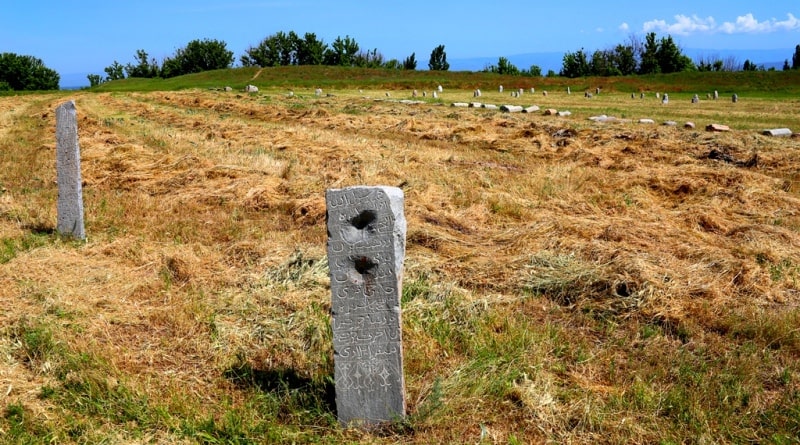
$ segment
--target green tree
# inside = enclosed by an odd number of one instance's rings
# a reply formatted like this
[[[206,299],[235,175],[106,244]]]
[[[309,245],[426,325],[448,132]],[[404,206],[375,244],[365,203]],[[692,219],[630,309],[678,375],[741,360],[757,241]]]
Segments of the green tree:
[[[430,57],[428,66],[430,70],[435,71],[445,71],[449,70],[449,64],[446,59],[445,45],[439,45],[432,51]]]
[[[660,66],[658,60],[658,53],[659,45],[654,32],[651,32],[645,35],[645,42],[641,51],[639,70],[639,74],[655,74],[660,72]]]
[[[795,51],[792,57],[792,69],[800,69],[800,44],[799,44],[797,45],[796,46]]]
[[[327,50],[324,56],[324,64],[335,66],[354,66],[355,58],[359,51],[359,46],[355,40],[348,36],[343,39],[338,36]]]
[[[248,48],[240,58],[240,62],[245,66],[271,67],[274,66],[286,66],[294,64],[298,64],[297,54],[300,40],[292,30],[287,34],[281,31],[262,39],[258,46]]]
[[[383,68],[390,70],[400,70],[402,69],[402,65],[400,61],[396,59],[390,59],[383,64]]]
[[[786,71],[790,70],[791,68],[791,66],[789,64],[788,59],[785,59],[783,66],[783,70]]]
[[[327,45],[323,41],[318,39],[314,33],[306,33],[303,39],[297,39],[296,58],[296,63],[299,65],[321,65],[324,61],[324,56],[327,49]]]
[[[416,70],[417,66],[417,62],[415,57],[415,53],[412,53],[410,56],[403,60],[403,69],[408,70]]]
[[[55,90],[59,89],[60,76],[57,72],[45,66],[42,60],[32,56],[24,55],[18,55],[14,53],[2,53],[0,56],[0,84],[4,84],[1,88],[13,90]]]
[[[587,76],[590,74],[590,66],[586,54],[583,49],[581,49],[574,53],[567,52],[563,57],[562,62],[562,68],[560,72],[561,76],[572,78]]]
[[[504,75],[510,75],[515,76],[520,74],[520,70],[505,57],[500,57],[497,65],[493,72]]]
[[[362,51],[356,54],[353,59],[352,64],[359,67],[376,68],[383,66],[384,58],[382,54],[378,52],[377,47],[371,51]]]
[[[90,85],[90,87],[94,87],[100,85],[103,81],[101,76],[97,74],[90,74],[86,76],[89,81]]]
[[[137,65],[128,64],[124,67],[128,77],[149,78],[158,77],[160,72],[158,64],[155,59],[148,61],[148,53],[141,49],[136,51],[136,57]]]
[[[624,45],[619,43],[614,49],[614,63],[620,75],[631,75],[636,73],[637,67],[637,62],[635,49],[632,44]]]
[[[124,67],[115,60],[112,65],[108,66],[104,70],[107,75],[106,80],[108,81],[124,79],[125,78]]]
[[[164,60],[161,73],[162,77],[166,78],[212,70],[229,68],[232,64],[234,59],[232,51],[227,50],[225,41],[203,39],[205,40],[194,40],[188,43],[186,47],[178,49],[173,57]]]
[[[540,66],[536,65],[531,65],[530,69],[528,70],[527,75],[533,77],[541,77],[542,75],[542,70]]]

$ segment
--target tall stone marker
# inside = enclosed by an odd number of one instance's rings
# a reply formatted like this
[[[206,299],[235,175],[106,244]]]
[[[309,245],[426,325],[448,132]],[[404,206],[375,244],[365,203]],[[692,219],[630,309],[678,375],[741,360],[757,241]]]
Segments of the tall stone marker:
[[[86,238],[84,224],[84,210],[82,196],[82,183],[80,161],[80,150],[78,142],[77,115],[74,101],[68,101],[56,108],[56,162],[58,193],[57,206],[57,230],[60,234],[70,236],[82,240]]]
[[[327,247],[330,271],[332,299],[332,321],[336,402],[338,419],[341,424],[368,427],[404,418],[406,409],[403,367],[400,300],[402,293],[403,264],[405,253],[406,223],[404,215],[404,196],[402,190],[392,187],[372,187],[358,186],[341,189],[329,189],[326,193],[328,242]]]

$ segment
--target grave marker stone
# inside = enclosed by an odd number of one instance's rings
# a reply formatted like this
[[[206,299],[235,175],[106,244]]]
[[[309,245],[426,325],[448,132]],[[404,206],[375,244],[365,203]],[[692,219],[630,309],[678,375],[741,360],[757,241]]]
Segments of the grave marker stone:
[[[328,239],[327,243],[332,297],[331,315],[333,336],[336,403],[339,422],[343,425],[371,426],[402,419],[406,409],[404,385],[400,301],[402,292],[403,263],[405,254],[406,222],[403,211],[404,197],[401,189],[393,187],[373,187],[357,186],[341,189],[327,189],[326,194]]]
[[[74,101],[68,101],[56,108],[56,162],[58,191],[57,206],[57,230],[60,234],[70,236],[82,240],[86,239],[84,223],[84,210],[82,196],[82,185],[76,109]]]
[[[733,103],[737,103],[738,101],[738,95],[734,93],[732,96],[732,101]]]
[[[503,87],[501,84],[498,89],[499,89],[499,93],[503,93]]]
[[[713,94],[714,101],[715,99],[716,101],[719,97],[719,94],[717,90],[715,90]]]

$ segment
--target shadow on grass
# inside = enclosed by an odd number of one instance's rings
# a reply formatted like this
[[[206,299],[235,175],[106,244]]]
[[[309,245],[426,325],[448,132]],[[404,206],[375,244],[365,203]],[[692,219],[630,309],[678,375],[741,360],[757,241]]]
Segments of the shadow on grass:
[[[240,363],[233,366],[224,372],[225,378],[241,388],[251,388],[273,395],[282,401],[286,409],[311,412],[336,416],[335,399],[335,389],[332,375],[318,381],[302,376],[295,370],[290,368],[260,369],[255,368],[249,363]]]

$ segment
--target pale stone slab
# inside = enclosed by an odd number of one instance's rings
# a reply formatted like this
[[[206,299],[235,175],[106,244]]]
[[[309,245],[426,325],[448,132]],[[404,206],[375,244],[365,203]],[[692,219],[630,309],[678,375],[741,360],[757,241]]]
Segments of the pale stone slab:
[[[543,113],[545,115],[554,115],[558,113],[558,110],[554,109],[545,109]]]
[[[500,110],[504,112],[515,113],[524,111],[522,106],[512,105],[502,105],[501,107],[500,105]]]
[[[564,117],[571,116],[572,113],[569,111],[561,111],[557,113],[559,115],[557,116]]]
[[[326,191],[328,241],[327,245],[332,297],[331,311],[334,354],[334,372],[338,420],[343,425],[369,426],[402,419],[406,409],[403,366],[400,298],[402,294],[403,265],[406,239],[406,222],[403,211],[404,197],[402,190],[394,187],[372,187],[358,186],[341,189],[330,189]]]
[[[456,102],[451,104],[452,107],[468,107],[469,105],[468,103],[462,102]]]
[[[771,129],[765,130],[761,133],[764,135],[771,136],[792,136],[793,132],[788,128],[775,128],[777,129]]]
[[[532,106],[524,108],[522,111],[524,113],[532,113],[540,110],[540,107],[536,105],[532,105]]]
[[[720,132],[730,131],[730,127],[726,125],[718,124],[708,124],[706,128],[707,131]]]
[[[69,101],[60,105],[56,110],[56,162],[58,193],[57,206],[57,230],[60,234],[70,236],[83,241],[86,237],[84,223],[84,209],[82,195],[82,183],[76,107],[74,101]]]
[[[675,121],[666,121],[662,124],[665,126],[677,126],[677,122]]]
[[[494,104],[483,104],[482,107],[486,109],[491,109],[493,110],[498,108],[498,106]]]
[[[471,102],[469,105],[469,107],[474,108],[479,108],[483,105],[479,102]]]
[[[695,123],[689,121],[684,124],[684,128],[689,129],[693,129],[696,127]]]
[[[647,118],[643,118],[638,121],[641,124],[653,124],[656,122],[652,119]]]

